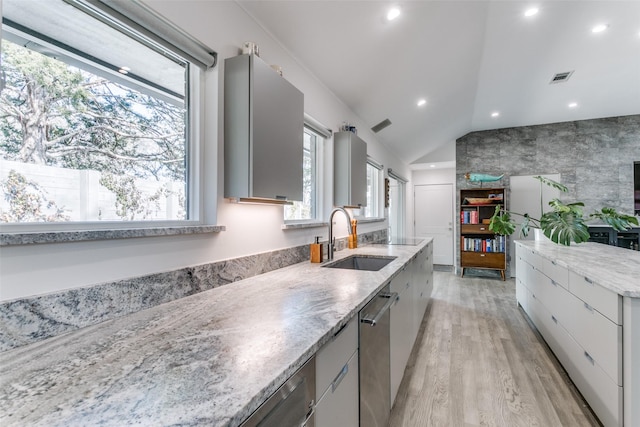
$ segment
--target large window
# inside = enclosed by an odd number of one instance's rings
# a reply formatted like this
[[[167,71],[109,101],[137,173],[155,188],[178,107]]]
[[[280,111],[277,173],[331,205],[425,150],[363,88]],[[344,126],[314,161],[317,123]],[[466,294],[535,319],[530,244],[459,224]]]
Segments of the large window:
[[[199,71],[188,59],[129,28],[124,31],[119,22],[59,0],[35,1],[3,0],[2,59],[3,74],[0,101],[0,223],[131,221],[168,221],[197,219],[192,204],[193,184],[190,171],[195,151],[193,125],[195,109],[189,93],[197,87]]]
[[[322,145],[323,138],[320,134],[305,126],[303,136],[303,201],[294,201],[292,206],[285,206],[284,213],[284,217],[285,221],[312,221],[317,219],[317,213],[319,209],[319,172],[321,169],[319,165],[320,153]]]
[[[367,205],[364,209],[364,217],[379,217],[380,199],[380,194],[381,168],[383,167],[370,159],[367,164]]]

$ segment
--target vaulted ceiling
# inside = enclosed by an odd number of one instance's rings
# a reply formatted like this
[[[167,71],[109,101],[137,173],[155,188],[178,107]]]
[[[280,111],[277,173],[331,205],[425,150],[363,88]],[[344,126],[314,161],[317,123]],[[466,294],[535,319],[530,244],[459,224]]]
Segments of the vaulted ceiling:
[[[393,123],[376,134],[378,139],[407,163],[426,163],[434,153],[471,131],[634,114],[640,114],[640,1],[483,1],[313,1],[240,0],[239,4],[364,121],[370,128],[387,118]],[[562,83],[550,84],[554,74],[572,71],[570,78]],[[395,4],[402,13],[393,21],[386,20],[387,10]],[[533,7],[539,9],[537,14],[526,18],[525,11]],[[604,31],[595,33],[591,30],[598,24],[608,25]],[[420,98],[428,102],[418,108]]]

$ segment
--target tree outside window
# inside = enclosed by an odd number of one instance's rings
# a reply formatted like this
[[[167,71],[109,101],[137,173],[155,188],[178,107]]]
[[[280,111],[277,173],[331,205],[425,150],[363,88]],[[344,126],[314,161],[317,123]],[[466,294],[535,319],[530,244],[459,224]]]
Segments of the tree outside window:
[[[187,220],[186,137],[187,107],[134,89],[114,80],[93,73],[2,39],[2,68],[4,73],[0,95],[0,188],[3,194],[0,203],[0,222],[34,222],[124,220]]]

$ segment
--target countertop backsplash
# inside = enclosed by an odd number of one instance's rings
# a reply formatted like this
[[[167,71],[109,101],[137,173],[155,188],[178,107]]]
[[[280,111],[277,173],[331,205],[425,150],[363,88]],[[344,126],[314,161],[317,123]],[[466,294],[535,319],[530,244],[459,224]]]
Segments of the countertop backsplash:
[[[295,247],[169,271],[48,294],[0,303],[0,352],[36,342],[108,320],[130,314],[181,298],[304,261],[309,260],[309,244]],[[388,232],[384,229],[358,235],[359,244],[363,244],[386,241]],[[336,240],[337,250],[347,247],[347,238]]]

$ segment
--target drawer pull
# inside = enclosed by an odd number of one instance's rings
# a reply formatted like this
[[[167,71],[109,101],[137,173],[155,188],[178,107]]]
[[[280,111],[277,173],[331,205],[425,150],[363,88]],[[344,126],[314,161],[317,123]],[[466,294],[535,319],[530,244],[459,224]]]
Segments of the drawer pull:
[[[345,323],[337,332],[335,332],[333,336],[334,338],[341,334],[346,328],[348,324],[349,323]]]
[[[556,261],[551,261],[551,264],[555,266],[557,265]]]
[[[555,323],[557,324],[558,322],[556,318],[554,318],[556,317],[552,315],[551,317],[554,322]]]
[[[552,278],[551,280],[551,284],[557,287],[558,285],[557,281],[556,283]]]
[[[587,351],[584,351],[584,355],[591,364],[593,365],[595,364],[594,360],[589,354]]]
[[[348,364],[345,364],[340,372],[337,376],[332,383],[332,394],[338,388],[341,382],[347,374],[349,369],[348,368]]]
[[[584,307],[589,311],[592,313],[594,312],[593,306],[592,308],[588,303],[584,302]]]
[[[592,284],[593,284],[593,281],[587,277],[584,278],[584,279],[587,283]]]

